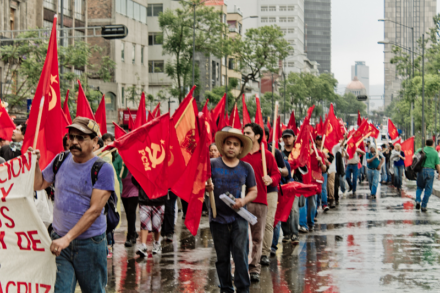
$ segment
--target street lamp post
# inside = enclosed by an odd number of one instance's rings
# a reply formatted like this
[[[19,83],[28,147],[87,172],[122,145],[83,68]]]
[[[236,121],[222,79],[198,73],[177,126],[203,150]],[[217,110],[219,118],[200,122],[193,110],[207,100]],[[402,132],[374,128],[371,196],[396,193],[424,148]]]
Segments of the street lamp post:
[[[424,67],[425,65],[424,57],[425,47],[425,38],[423,33],[422,35],[422,148],[425,147],[425,141],[426,137],[425,130],[425,115],[424,111],[425,107],[425,79],[424,81],[425,73]]]
[[[195,84],[195,33],[196,15],[196,4],[197,3],[193,2],[193,11],[194,9],[193,18],[193,50],[192,75],[192,86],[196,85]]]

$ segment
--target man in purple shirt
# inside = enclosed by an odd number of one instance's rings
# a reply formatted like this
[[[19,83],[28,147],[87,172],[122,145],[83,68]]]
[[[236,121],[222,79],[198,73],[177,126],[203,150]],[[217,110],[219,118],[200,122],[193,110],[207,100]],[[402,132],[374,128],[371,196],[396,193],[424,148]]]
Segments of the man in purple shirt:
[[[55,182],[55,197],[53,221],[53,230],[51,237],[53,241],[50,248],[52,253],[56,255],[57,271],[55,292],[75,292],[77,280],[83,292],[104,292],[107,284],[107,263],[106,218],[104,214],[104,207],[114,189],[114,175],[112,166],[105,162],[99,171],[96,182],[92,186],[91,170],[98,157],[94,156],[93,149],[98,140],[98,126],[95,121],[78,116],[69,127],[68,137],[70,149],[55,175],[53,165],[57,157],[42,171],[37,163],[35,176],[34,189],[39,190],[45,189]],[[39,160],[40,154],[39,150],[28,149],[36,153]]]

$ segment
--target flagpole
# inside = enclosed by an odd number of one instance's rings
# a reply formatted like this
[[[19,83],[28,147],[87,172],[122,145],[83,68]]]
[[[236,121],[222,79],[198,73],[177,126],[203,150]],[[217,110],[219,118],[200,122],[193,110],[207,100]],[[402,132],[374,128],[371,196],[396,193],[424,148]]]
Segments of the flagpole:
[[[266,160],[265,149],[264,142],[262,142],[260,146],[261,150],[262,157],[263,173],[264,176],[267,176],[267,167]]]
[[[216,218],[217,213],[216,208],[215,200],[213,191],[210,191],[209,193],[210,203],[212,211],[213,215],[212,213],[213,218]],[[208,180],[208,184],[212,184],[212,178],[209,178]]]
[[[35,150],[37,146],[38,137],[39,133],[41,120],[44,104],[44,100],[45,100],[44,96],[43,96],[40,102],[40,104],[37,121],[36,131],[34,136],[33,149]]]
[[[175,128],[176,130],[178,126],[188,110],[191,105],[192,107],[192,102],[194,98],[192,97],[190,101],[184,111],[175,125]]]
[[[273,132],[272,147],[272,153],[275,157],[275,144],[277,143],[276,140],[276,131],[277,127],[276,122],[277,124],[278,108],[278,101],[276,101],[274,112]]]
[[[323,149],[326,137],[325,133],[323,136],[323,139],[321,147],[321,152]]]

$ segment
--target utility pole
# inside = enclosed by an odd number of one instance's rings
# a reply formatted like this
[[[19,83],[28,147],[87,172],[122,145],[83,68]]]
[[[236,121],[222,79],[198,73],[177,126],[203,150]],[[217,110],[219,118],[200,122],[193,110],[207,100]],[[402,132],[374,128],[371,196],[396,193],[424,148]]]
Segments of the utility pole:
[[[64,0],[60,0],[60,11],[61,9],[60,16],[60,46],[63,47],[64,45],[64,38],[63,40],[64,35],[63,24],[64,6]],[[61,58],[60,67],[60,79],[59,77],[60,83],[60,89],[61,87],[63,71],[62,60]]]
[[[273,71],[272,74],[272,86],[271,84],[272,90],[272,111],[274,114],[274,84],[273,75]]]
[[[193,18],[193,52],[192,77],[192,86],[196,85],[195,84],[195,32],[196,14],[196,4],[194,1],[193,6],[194,11]]]
[[[425,68],[424,70],[425,64],[424,56],[425,52],[425,36],[426,35],[422,34],[422,148],[425,147],[425,141],[426,137],[425,130],[425,85]]]

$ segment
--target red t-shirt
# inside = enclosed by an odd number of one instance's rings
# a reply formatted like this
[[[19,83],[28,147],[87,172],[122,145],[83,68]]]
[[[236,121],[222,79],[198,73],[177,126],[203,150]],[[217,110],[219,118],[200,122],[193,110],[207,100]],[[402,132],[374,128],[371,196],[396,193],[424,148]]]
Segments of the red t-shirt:
[[[259,203],[267,205],[267,187],[264,183],[262,179],[263,175],[264,177],[263,170],[261,149],[253,154],[249,153],[243,158],[241,160],[250,164],[254,171],[257,184],[257,198],[252,203]],[[267,172],[268,176],[272,177],[273,183],[269,186],[278,186],[281,179],[281,174],[277,166],[276,160],[270,151],[266,150],[265,149]]]
[[[320,165],[319,167],[319,162],[316,157],[314,150],[313,150],[310,156],[311,162],[312,182],[312,183],[316,183],[319,187],[319,192],[321,192],[324,179],[322,175],[322,171]],[[322,152],[318,150],[318,153],[321,158],[323,163],[325,162],[325,156]]]

